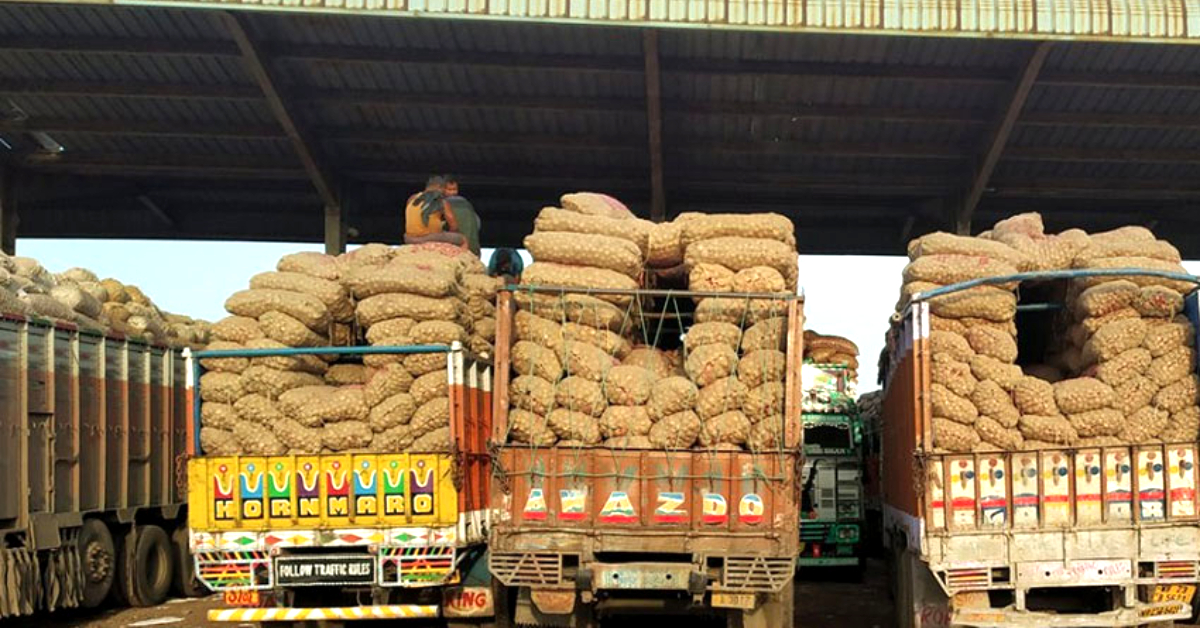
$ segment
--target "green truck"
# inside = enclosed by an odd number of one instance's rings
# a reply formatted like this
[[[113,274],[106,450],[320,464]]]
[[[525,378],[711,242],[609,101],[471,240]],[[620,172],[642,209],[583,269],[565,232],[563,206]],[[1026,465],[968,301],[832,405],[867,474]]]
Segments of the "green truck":
[[[863,425],[858,412],[854,385],[845,366],[807,363],[803,367],[803,382],[802,420],[804,436],[804,452],[800,567],[838,567],[861,571],[863,565],[864,477]]]

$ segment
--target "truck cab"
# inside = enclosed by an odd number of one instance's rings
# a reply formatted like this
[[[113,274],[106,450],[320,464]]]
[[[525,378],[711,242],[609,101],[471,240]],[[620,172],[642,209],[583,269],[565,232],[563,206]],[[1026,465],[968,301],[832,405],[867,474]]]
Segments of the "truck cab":
[[[863,431],[853,394],[853,388],[844,366],[805,364],[803,378],[805,391],[803,405],[804,462],[802,480],[802,510],[800,567],[837,567],[860,569],[863,565],[862,536],[864,511],[863,496]]]

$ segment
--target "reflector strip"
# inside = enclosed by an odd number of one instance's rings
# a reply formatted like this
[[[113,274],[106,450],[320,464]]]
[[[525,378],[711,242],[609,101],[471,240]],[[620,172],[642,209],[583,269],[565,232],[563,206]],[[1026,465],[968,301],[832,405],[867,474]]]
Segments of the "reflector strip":
[[[353,621],[358,620],[397,619],[421,619],[436,618],[440,616],[439,607],[435,605],[389,605],[381,606],[318,608],[217,609],[208,611],[208,620],[214,622],[308,621],[331,620]]]

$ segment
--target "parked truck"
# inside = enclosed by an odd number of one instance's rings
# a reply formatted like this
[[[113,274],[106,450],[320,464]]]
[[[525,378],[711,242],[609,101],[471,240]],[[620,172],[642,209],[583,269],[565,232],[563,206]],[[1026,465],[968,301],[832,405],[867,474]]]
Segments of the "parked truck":
[[[864,566],[863,542],[864,538],[864,436],[852,385],[848,386],[848,368],[840,365],[823,365],[806,363],[803,368],[804,395],[802,405],[804,468],[802,479],[803,504],[799,566],[804,567],[837,567],[859,570]]]
[[[956,454],[937,453],[932,443],[930,308],[927,299],[985,283],[1020,282],[1022,299],[1018,306],[1018,334],[1043,339],[1048,328],[1035,329],[1037,316],[1052,317],[1055,304],[1036,295],[1065,295],[1067,279],[1098,273],[1094,271],[1053,271],[965,282],[917,296],[889,331],[882,424],[885,544],[890,552],[893,590],[900,627],[940,626],[1001,627],[1166,625],[1189,618],[1200,571],[1200,514],[1196,505],[1197,442],[1181,442]],[[1194,292],[1185,301],[1185,314],[1197,326],[1197,298]],[[1196,282],[1194,277],[1159,273],[1175,280]],[[1108,275],[1141,272],[1113,269]]]
[[[492,444],[496,476],[491,495],[495,519],[489,536],[490,570],[497,583],[498,624],[592,626],[597,617],[632,613],[699,612],[722,615],[730,626],[792,626],[793,617],[793,579],[799,535],[800,369],[803,352],[803,300],[786,296],[786,411],[783,442],[773,451],[626,449],[614,447],[540,447],[508,443],[509,383],[515,295],[548,295],[569,301],[583,291],[522,285],[516,292],[502,292],[498,301],[495,415]],[[699,293],[649,290],[625,291],[590,290],[592,296],[616,291],[637,301],[657,299],[658,313],[675,312],[671,299],[679,299],[684,310]],[[646,312],[648,338],[678,338],[687,328],[675,315],[653,316]]]
[[[198,579],[211,590],[222,593],[226,608],[209,611],[210,622],[289,622],[443,618],[453,626],[480,623],[492,616],[491,584],[486,570],[485,543],[490,517],[487,504],[491,471],[485,445],[491,426],[491,366],[456,344],[452,346],[326,347],[307,349],[251,349],[196,352],[191,363],[197,387],[200,380],[200,360],[209,358],[264,357],[284,355],[338,355],[345,359],[368,354],[445,354],[450,400],[451,453],[389,452],[261,456],[208,456],[196,446],[199,455],[188,463],[191,545]]]
[[[0,540],[0,618],[32,614],[40,610],[98,606],[108,600],[139,606],[158,605],[172,591],[190,595],[198,590],[190,575],[187,549],[185,465],[189,440],[189,407],[183,356],[177,350],[125,338],[80,330],[71,324],[7,315],[0,317]]]

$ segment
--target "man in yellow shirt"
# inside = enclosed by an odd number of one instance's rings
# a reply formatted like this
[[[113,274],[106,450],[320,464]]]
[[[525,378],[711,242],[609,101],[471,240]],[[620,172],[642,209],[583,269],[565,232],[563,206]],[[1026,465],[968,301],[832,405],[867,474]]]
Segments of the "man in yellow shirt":
[[[406,203],[404,243],[415,244],[430,242],[445,242],[467,249],[478,255],[480,251],[479,235],[480,221],[471,204],[458,193],[457,181],[448,175],[430,177],[427,181],[425,190],[410,197]]]

